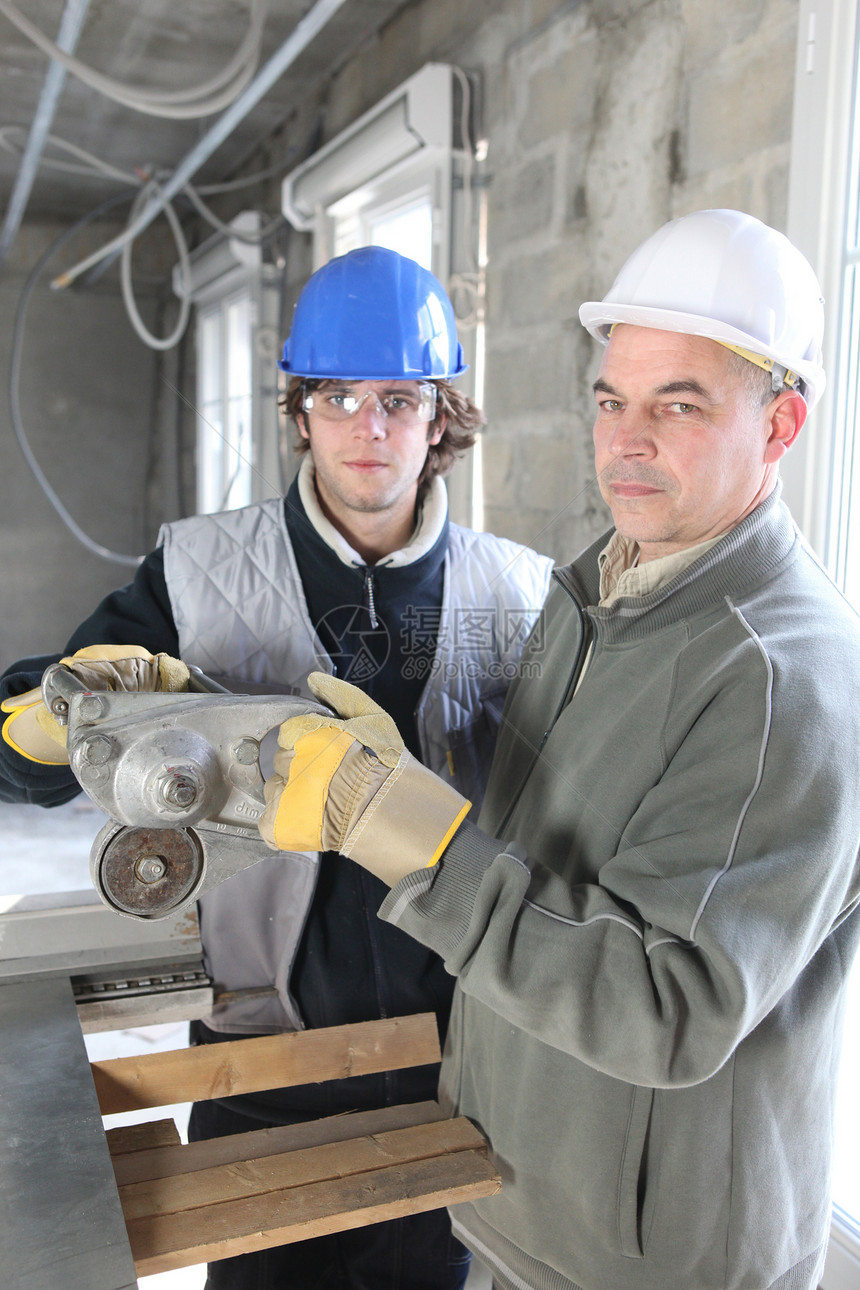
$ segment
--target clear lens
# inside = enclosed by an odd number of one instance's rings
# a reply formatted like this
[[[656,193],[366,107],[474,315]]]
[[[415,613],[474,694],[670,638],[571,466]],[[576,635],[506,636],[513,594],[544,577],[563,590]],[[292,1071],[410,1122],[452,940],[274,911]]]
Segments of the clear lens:
[[[323,386],[304,393],[302,405],[305,412],[312,411],[327,421],[345,421],[355,415],[368,398],[375,400],[377,409],[391,424],[409,426],[434,420],[436,410],[436,386],[428,382],[405,382],[378,389],[370,389],[358,394],[355,386],[330,382]]]

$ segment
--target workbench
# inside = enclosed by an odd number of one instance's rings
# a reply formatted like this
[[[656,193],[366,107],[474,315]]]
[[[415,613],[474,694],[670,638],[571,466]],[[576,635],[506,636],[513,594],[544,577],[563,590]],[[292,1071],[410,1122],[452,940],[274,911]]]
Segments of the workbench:
[[[446,1117],[435,1102],[394,1107],[183,1145],[173,1120],[160,1120],[104,1131],[102,1115],[195,1100],[424,1064],[440,1059],[434,1016],[428,1014],[89,1063],[83,1032],[124,1028],[209,1015],[216,993],[204,969],[195,908],[167,920],[126,920],[102,905],[94,892],[7,899],[0,915],[0,1213],[0,1265],[7,1290],[130,1290],[141,1276],[494,1194],[502,1185],[483,1138],[467,1119]]]

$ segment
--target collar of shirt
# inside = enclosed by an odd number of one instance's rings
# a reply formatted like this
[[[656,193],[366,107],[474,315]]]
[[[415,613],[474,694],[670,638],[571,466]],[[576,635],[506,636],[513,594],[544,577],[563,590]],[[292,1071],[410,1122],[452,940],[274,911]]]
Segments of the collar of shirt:
[[[641,596],[657,590],[674,578],[717,543],[723,534],[678,552],[643,563],[639,563],[639,548],[636,542],[625,538],[616,531],[598,557],[600,572],[600,606],[605,607],[622,597]]]

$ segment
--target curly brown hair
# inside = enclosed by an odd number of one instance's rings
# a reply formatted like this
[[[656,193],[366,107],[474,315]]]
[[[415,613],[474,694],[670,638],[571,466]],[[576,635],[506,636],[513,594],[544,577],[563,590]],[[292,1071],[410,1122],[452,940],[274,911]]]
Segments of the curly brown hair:
[[[468,396],[453,387],[450,382],[442,379],[430,382],[436,387],[437,416],[428,426],[428,439],[442,416],[446,418],[445,429],[439,443],[429,446],[427,457],[418,480],[418,501],[423,500],[432,478],[437,475],[444,477],[451,471],[457,459],[473,446],[478,431],[485,422],[484,414]],[[323,387],[331,382],[293,376],[286,392],[279,401],[279,406],[291,418],[298,429],[302,417],[307,430],[307,419],[302,407],[304,393]],[[298,432],[293,445],[296,452],[302,454],[310,449],[309,441]]]

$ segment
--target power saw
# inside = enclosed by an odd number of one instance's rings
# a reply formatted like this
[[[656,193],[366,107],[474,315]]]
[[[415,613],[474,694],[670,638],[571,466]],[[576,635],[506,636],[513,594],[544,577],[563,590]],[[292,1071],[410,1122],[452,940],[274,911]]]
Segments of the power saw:
[[[235,693],[193,667],[188,693],[95,692],[86,690],[77,676],[62,664],[54,664],[42,676],[42,697],[54,717],[66,726],[70,767],[86,793],[109,818],[94,840],[90,859],[91,879],[103,902],[120,914],[137,919],[159,919],[175,913],[230,876],[272,855],[255,826],[265,807],[259,749],[265,736],[290,717],[312,712],[331,715],[313,700],[289,695]]]

